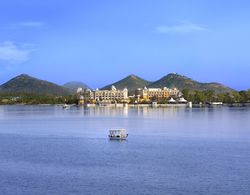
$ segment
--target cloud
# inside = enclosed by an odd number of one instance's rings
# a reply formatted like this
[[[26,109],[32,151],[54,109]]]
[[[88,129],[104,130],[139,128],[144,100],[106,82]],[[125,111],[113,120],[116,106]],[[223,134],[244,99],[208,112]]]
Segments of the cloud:
[[[168,34],[173,33],[186,33],[197,32],[208,31],[208,29],[206,27],[191,23],[182,22],[182,23],[175,25],[165,25],[157,26],[155,30],[158,33]]]
[[[22,27],[27,27],[36,28],[40,28],[44,26],[45,24],[45,23],[38,21],[27,21],[23,22],[17,23],[17,26]]]
[[[0,43],[0,61],[4,61],[5,63],[12,64],[17,64],[22,63],[28,60],[29,59],[29,55],[31,51],[27,49],[16,45],[15,43],[11,42],[2,42],[4,43]]]

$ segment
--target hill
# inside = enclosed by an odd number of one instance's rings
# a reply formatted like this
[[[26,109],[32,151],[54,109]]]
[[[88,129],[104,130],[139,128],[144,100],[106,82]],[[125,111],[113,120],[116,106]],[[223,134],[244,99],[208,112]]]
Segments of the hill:
[[[67,88],[67,89],[73,93],[74,93],[76,92],[78,88],[86,89],[90,89],[90,87],[84,83],[75,81],[70,81],[72,82],[68,82],[63,85],[63,87]]]
[[[116,88],[121,90],[125,88],[126,87],[130,93],[135,91],[137,88],[141,88],[149,85],[150,83],[151,85],[151,82],[143,79],[135,75],[130,75],[125,78],[121,80],[106,86],[101,89],[110,89],[113,84]]]
[[[175,87],[179,89],[180,90],[186,89],[193,90],[199,90],[203,91],[208,90],[212,90],[216,93],[225,93],[234,91],[234,90],[219,83],[211,82],[213,83],[203,83],[193,80],[192,79],[185,76],[180,75],[178,74],[172,73],[163,77],[159,80],[154,82],[147,86],[154,88],[152,87],[160,88],[164,87],[173,88]]]
[[[70,92],[65,88],[56,84],[43,80],[38,79],[30,76],[26,74],[22,74],[18,76],[13,78],[0,86],[0,92],[3,93],[30,93],[37,94],[56,95],[61,96],[70,94]]]

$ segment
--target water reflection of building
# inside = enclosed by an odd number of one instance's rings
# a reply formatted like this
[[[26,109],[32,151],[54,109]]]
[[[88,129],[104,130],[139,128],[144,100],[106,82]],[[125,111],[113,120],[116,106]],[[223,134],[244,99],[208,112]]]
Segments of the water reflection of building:
[[[89,107],[91,108],[83,107],[79,107],[83,110],[84,110],[83,114],[85,115],[92,116],[100,116],[117,117],[121,116],[123,117],[127,117],[128,115],[128,107],[121,107],[117,108],[111,107],[100,107],[96,106],[98,107]]]
[[[5,107],[1,106],[0,107],[0,118],[3,118],[4,114],[4,110],[2,109]]]

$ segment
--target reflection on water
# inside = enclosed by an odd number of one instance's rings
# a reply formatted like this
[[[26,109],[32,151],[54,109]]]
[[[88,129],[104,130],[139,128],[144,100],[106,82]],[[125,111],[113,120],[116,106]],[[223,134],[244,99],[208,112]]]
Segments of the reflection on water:
[[[174,107],[159,108],[145,107],[118,108],[106,107],[97,107],[91,108],[75,107],[65,110],[60,106],[0,106],[0,194],[23,194],[27,195],[40,194],[91,194],[95,195],[112,194],[155,194],[159,195],[174,194],[186,194],[199,195],[204,194],[227,195],[250,195],[250,190],[250,127],[250,108],[230,108],[226,107],[214,108],[196,108]],[[124,128],[128,130],[129,136],[127,140],[108,140],[108,130],[114,128]]]
[[[99,116],[104,117],[108,116],[109,117],[128,117],[130,114],[139,116],[140,117],[155,117],[153,118],[162,117],[173,117],[181,110],[187,109],[183,107],[178,108],[178,107],[157,108],[147,107],[118,107],[119,108],[111,107],[93,107],[89,108],[81,107],[74,106],[67,110],[63,110],[61,106],[24,106],[20,105],[18,106],[0,106],[0,118],[7,117],[22,117],[26,116],[33,117],[39,117],[54,116],[58,117],[67,115],[70,116],[93,116],[97,117]]]
[[[231,108],[227,107],[211,108],[197,108],[175,107],[158,108],[146,107],[117,108],[109,107],[92,107],[94,108],[75,107],[65,110],[60,106],[0,106],[0,133],[42,134],[44,135],[83,136],[106,137],[107,129],[118,128],[124,128],[134,135],[144,135],[191,136],[209,136],[226,137],[233,136],[245,138],[250,136],[249,128],[250,124],[249,116],[250,112],[250,107],[240,108]]]

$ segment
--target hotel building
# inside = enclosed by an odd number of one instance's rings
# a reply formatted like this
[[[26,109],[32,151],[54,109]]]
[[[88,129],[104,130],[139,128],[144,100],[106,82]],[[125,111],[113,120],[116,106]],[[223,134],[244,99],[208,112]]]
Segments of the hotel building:
[[[178,89],[174,88],[172,89],[165,87],[161,89],[162,88],[149,88],[146,87],[142,88],[138,88],[135,93],[136,96],[141,99],[145,99],[145,100],[153,98],[153,97],[160,98],[178,97],[181,96],[181,92]]]
[[[127,100],[128,98],[128,92],[127,88],[126,88],[122,90],[117,90],[114,85],[113,87],[112,85],[111,90],[101,90],[97,89],[93,92],[94,94],[94,98],[96,101],[101,100]]]
[[[77,93],[79,100],[79,104],[82,104],[88,102],[107,101],[127,101],[128,99],[128,92],[127,88],[126,88],[122,90],[118,90],[114,87],[116,86],[112,86],[110,90],[101,90],[97,89],[92,91],[88,89],[86,90],[82,90],[80,87],[77,91]]]

